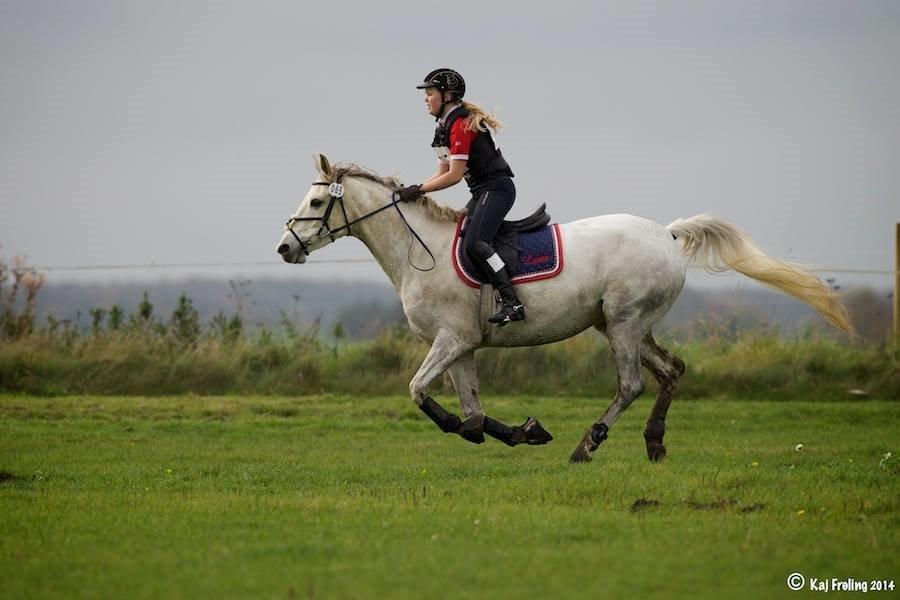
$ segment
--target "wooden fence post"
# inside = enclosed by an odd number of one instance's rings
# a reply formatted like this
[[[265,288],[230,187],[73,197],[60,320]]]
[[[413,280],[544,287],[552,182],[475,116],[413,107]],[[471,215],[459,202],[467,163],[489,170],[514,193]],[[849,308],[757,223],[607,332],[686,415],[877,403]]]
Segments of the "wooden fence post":
[[[900,343],[900,222],[896,223],[895,240],[895,262],[893,302],[893,335],[895,343]]]

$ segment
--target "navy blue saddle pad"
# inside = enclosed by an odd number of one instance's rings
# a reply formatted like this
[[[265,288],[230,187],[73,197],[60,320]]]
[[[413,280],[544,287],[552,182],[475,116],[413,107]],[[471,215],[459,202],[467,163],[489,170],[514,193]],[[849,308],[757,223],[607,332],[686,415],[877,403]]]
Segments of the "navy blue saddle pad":
[[[562,239],[558,224],[548,224],[536,230],[525,233],[518,232],[515,247],[510,248],[499,240],[495,241],[495,246],[506,264],[511,281],[515,285],[551,278],[559,274],[563,267],[563,256]],[[478,288],[489,280],[464,252],[461,232],[465,229],[466,215],[462,215],[458,222],[451,254],[454,268],[461,280],[471,287]]]

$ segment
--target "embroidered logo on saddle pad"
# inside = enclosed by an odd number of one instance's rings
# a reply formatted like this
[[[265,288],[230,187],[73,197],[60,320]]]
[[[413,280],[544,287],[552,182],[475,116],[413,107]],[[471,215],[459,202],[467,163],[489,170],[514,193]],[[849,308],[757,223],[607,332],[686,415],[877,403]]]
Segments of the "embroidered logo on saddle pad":
[[[516,249],[505,247],[500,242],[494,242],[498,252],[504,259],[510,272],[510,281],[515,285],[551,278],[559,274],[563,267],[563,252],[561,235],[558,224],[550,224],[536,230],[525,233],[519,232],[517,236]],[[454,268],[461,280],[471,287],[478,288],[488,280],[464,253],[461,233],[466,223],[466,216],[462,215],[458,222],[452,250],[452,260]]]

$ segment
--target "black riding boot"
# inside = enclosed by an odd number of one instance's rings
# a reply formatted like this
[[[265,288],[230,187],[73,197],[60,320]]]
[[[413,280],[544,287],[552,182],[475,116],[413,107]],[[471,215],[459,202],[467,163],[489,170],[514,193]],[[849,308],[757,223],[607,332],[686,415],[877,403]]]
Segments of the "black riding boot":
[[[500,309],[496,314],[489,318],[489,322],[498,324],[501,326],[513,321],[525,320],[525,313],[524,306],[518,298],[514,288],[505,269],[503,269],[498,272],[491,272],[491,283],[499,293],[502,301],[502,305]]]
[[[495,323],[501,326],[512,321],[525,320],[524,306],[519,300],[509,278],[505,264],[492,245],[479,239],[475,245],[477,254],[481,261],[484,273],[489,277],[491,283],[501,297],[502,305],[499,311],[487,320],[491,323]]]

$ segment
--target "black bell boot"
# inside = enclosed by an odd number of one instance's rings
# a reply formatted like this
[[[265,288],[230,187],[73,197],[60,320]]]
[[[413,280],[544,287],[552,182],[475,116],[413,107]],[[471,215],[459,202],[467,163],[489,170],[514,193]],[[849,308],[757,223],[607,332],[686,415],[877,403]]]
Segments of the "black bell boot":
[[[490,322],[497,324],[501,327],[512,321],[521,321],[525,320],[525,313],[524,306],[518,297],[505,269],[491,273],[491,282],[494,287],[499,293],[502,303],[500,310],[487,320]]]

